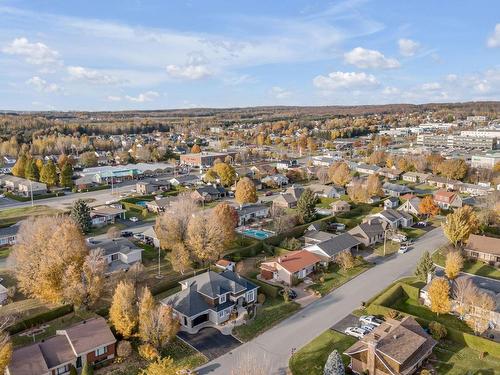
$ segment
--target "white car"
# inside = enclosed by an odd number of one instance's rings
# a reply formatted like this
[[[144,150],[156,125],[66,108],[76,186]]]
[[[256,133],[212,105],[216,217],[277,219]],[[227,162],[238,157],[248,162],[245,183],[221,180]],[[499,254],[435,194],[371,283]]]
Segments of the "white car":
[[[0,194],[0,198],[5,198],[5,194]]]
[[[368,324],[364,324],[360,326],[360,328],[365,330],[369,332],[372,332],[376,327],[374,325]]]
[[[398,251],[399,254],[403,254],[407,252],[409,249],[410,248],[406,245],[401,245]]]
[[[140,241],[144,240],[145,237],[144,234],[140,233],[135,233],[134,235],[133,233],[133,238],[137,239],[138,240],[142,240]]]
[[[371,315],[367,316],[364,315],[360,317],[359,320],[362,324],[365,324],[375,326],[379,326],[383,321]]]
[[[359,327],[349,327],[345,329],[344,333],[351,336],[361,339],[369,332]]]
[[[134,216],[135,217],[130,217],[130,219],[129,220],[133,222],[137,222],[140,220],[138,218]]]

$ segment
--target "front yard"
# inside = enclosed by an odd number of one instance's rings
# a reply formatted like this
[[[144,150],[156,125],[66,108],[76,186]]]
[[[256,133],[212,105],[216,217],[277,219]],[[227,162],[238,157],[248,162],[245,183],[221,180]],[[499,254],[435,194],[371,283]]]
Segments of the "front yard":
[[[336,264],[331,265],[327,271],[321,274],[317,274],[317,283],[311,286],[310,289],[319,292],[323,296],[329,293],[333,290],[339,287],[353,278],[372,267],[372,265],[364,262],[357,265],[353,268],[349,270],[343,270]],[[319,281],[321,276],[323,278],[323,282]]]
[[[33,206],[13,208],[10,208],[0,211],[0,226],[6,226],[14,224],[28,217],[33,216],[37,216],[44,215],[49,216],[58,214],[63,212],[61,210],[55,209],[45,205],[37,205]]]
[[[500,280],[500,269],[482,262],[478,261],[470,260],[466,260],[463,267],[462,271],[466,273],[474,274],[479,276],[488,277],[493,279]],[[446,257],[443,249],[439,249],[432,256],[434,263],[442,267],[446,266],[445,265],[445,261]]]
[[[358,340],[354,337],[348,336],[332,330],[327,330],[298,351],[290,358],[289,365],[291,371],[293,375],[323,375],[323,368],[330,353],[335,349],[341,354],[354,343]],[[349,362],[349,359],[346,355],[342,357],[346,366]]]
[[[246,324],[236,327],[233,331],[233,335],[242,341],[248,341],[262,333],[294,313],[300,309],[300,305],[294,302],[285,302],[282,298],[279,297],[275,298],[267,298],[263,306],[258,309],[255,317],[253,320],[249,320]]]

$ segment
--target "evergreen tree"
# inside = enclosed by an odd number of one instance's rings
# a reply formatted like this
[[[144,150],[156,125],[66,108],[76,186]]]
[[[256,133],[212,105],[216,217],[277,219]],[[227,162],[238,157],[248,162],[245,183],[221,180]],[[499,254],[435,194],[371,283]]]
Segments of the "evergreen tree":
[[[316,203],[316,197],[310,189],[306,188],[299,198],[297,202],[297,208],[299,217],[302,222],[306,223],[312,221],[316,215],[316,211],[315,207]]]
[[[86,361],[82,369],[81,375],[92,375],[94,374],[93,367],[87,362]]]
[[[73,184],[72,180],[73,170],[71,163],[67,162],[63,167],[60,174],[59,184],[63,187],[71,187]]]
[[[46,164],[43,165],[40,172],[40,182],[46,183],[48,187],[56,186],[58,179],[56,168],[56,167],[52,161],[53,160],[49,160]]]
[[[91,224],[90,209],[85,201],[79,199],[74,202],[71,211],[71,217],[78,225],[84,233],[88,233],[91,228]]]
[[[24,174],[24,177],[30,180],[34,181],[38,181],[39,179],[39,170],[34,159],[29,159],[26,163]]]
[[[341,357],[337,350],[335,349],[330,354],[325,364],[323,374],[326,375],[345,375],[345,370],[343,362]]]
[[[427,250],[422,256],[415,270],[415,276],[419,279],[426,282],[428,274],[434,272],[435,268],[435,267],[430,254]]]

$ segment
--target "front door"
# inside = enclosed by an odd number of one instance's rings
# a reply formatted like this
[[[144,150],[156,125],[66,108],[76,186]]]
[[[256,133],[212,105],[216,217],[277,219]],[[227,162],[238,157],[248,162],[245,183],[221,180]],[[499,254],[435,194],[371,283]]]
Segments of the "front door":
[[[80,355],[78,358],[77,356],[76,364],[76,368],[78,369],[82,367],[82,359]]]

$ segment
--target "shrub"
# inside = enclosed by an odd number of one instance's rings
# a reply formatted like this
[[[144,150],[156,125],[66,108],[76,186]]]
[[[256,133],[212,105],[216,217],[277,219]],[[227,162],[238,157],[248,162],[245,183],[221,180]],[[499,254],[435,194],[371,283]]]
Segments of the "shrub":
[[[396,319],[398,317],[399,313],[395,310],[390,310],[383,316],[387,319]]]
[[[138,352],[141,357],[148,361],[152,361],[156,360],[159,356],[158,352],[152,345],[148,344],[143,344],[138,347]]]
[[[260,304],[264,304],[264,303],[266,299],[266,298],[265,294],[261,293],[260,293],[257,298],[258,303]]]
[[[286,238],[280,243],[280,247],[290,250],[297,250],[301,248],[302,246],[301,242],[297,239],[293,237],[291,238]]]
[[[130,342],[125,340],[123,340],[119,342],[117,346],[117,355],[120,357],[129,357],[132,353],[132,347]]]
[[[447,330],[445,326],[444,325],[440,323],[435,321],[431,321],[429,324],[429,329],[431,334],[434,339],[439,341],[443,338],[445,338],[447,334]]]

